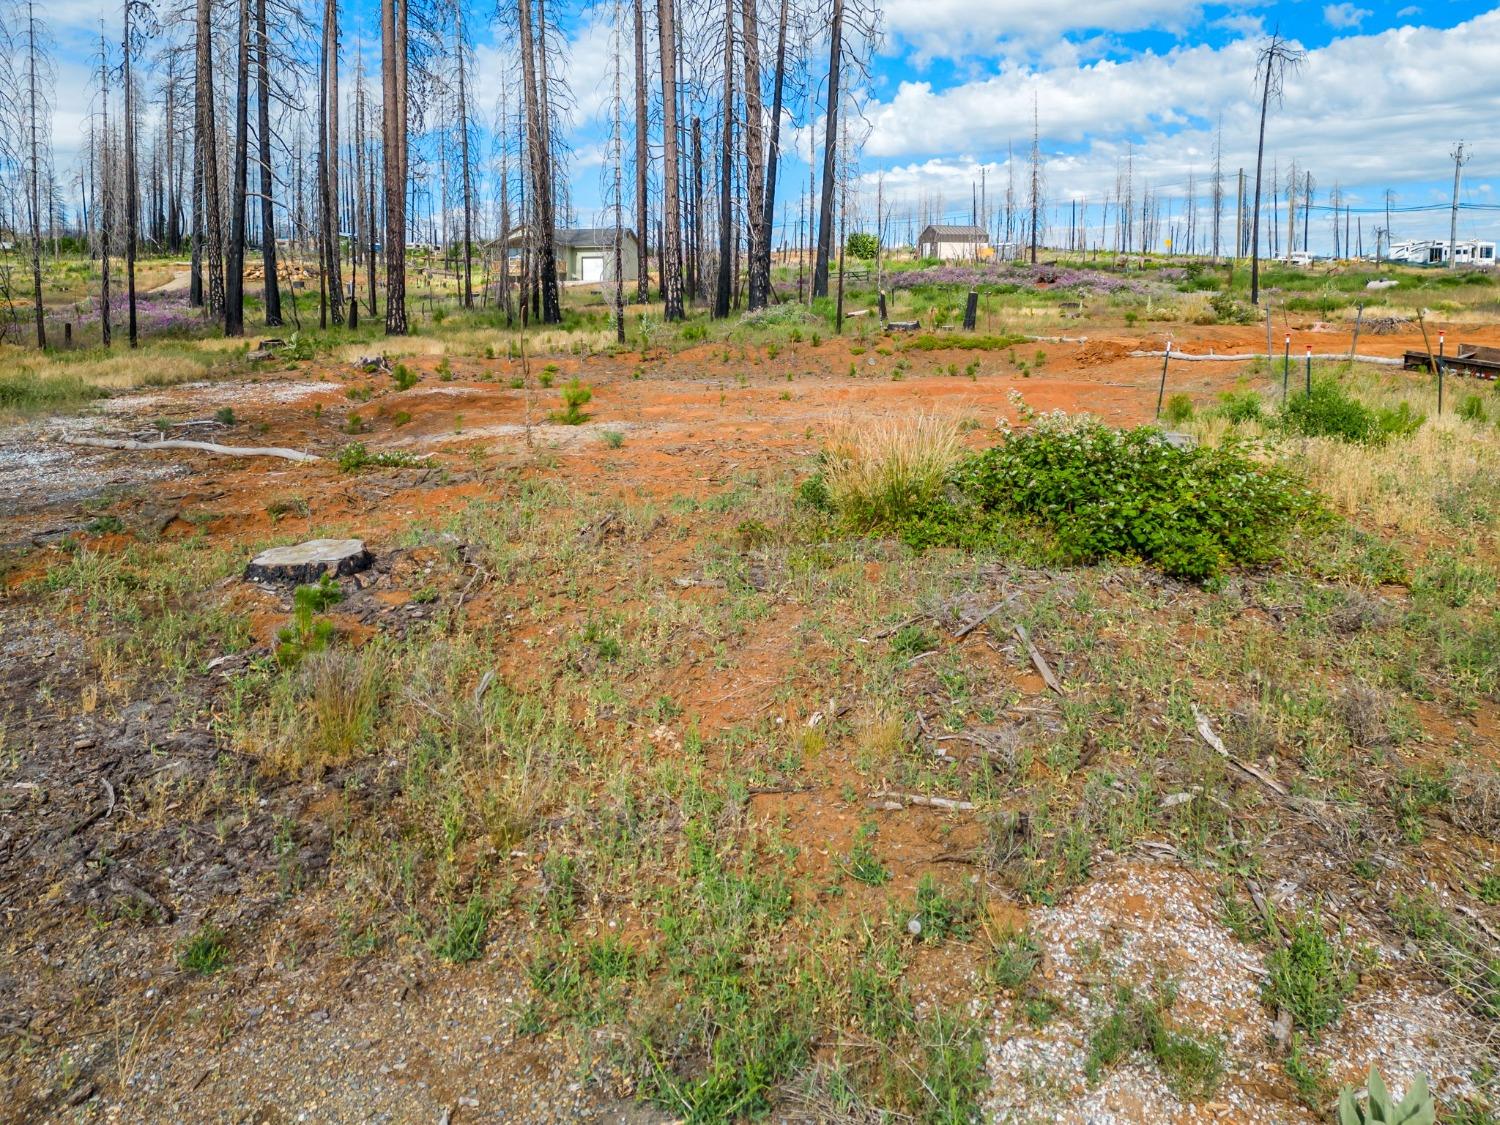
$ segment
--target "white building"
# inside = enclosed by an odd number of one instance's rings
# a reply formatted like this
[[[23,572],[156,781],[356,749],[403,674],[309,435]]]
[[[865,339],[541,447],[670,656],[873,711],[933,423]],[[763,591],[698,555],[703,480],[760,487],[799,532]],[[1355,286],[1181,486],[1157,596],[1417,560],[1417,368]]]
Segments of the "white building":
[[[1448,263],[1450,246],[1447,240],[1410,240],[1392,243],[1385,256],[1390,261],[1424,265]],[[1455,264],[1492,268],[1496,263],[1496,243],[1492,241],[1464,240],[1454,243],[1453,254]]]
[[[917,241],[917,257],[922,258],[933,258],[941,260],[975,260],[988,257],[992,254],[987,233],[982,227],[959,225],[929,225],[921,233]]]

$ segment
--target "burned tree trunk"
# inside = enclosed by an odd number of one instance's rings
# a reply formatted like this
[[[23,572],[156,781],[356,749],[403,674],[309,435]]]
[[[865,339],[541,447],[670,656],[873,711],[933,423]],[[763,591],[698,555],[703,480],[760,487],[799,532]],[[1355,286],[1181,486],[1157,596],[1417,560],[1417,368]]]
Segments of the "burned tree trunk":
[[[813,296],[827,296],[834,221],[834,194],[836,183],[836,152],[839,134],[840,72],[844,10],[844,0],[832,0],[831,40],[827,87],[827,98],[818,235],[812,289]]]
[[[264,270],[263,297],[265,325],[273,327],[282,325],[275,230],[274,199],[270,123],[269,42],[267,33],[266,0],[256,0],[257,75],[257,100],[262,257]]]
[[[683,301],[682,252],[678,172],[679,155],[676,68],[677,57],[674,0],[658,0],[658,22],[663,99],[663,225],[660,251],[661,277],[665,319],[680,320],[684,317]]]
[[[734,43],[733,0],[725,0],[724,37],[723,109],[720,142],[720,188],[718,261],[713,316],[723,319],[729,315],[733,282],[733,197]]]
[[[648,239],[649,211],[648,178],[649,166],[646,57],[645,40],[644,0],[633,0],[635,67],[634,83],[635,101],[635,197],[637,229],[637,301],[644,304],[650,300],[650,286],[648,256]]]
[[[246,230],[249,64],[249,0],[239,0],[239,11],[237,51],[237,76],[235,108],[235,131],[231,193],[231,225],[228,243],[225,318],[225,332],[227,336],[242,336],[244,332],[243,320],[244,306],[243,284]]]
[[[217,318],[222,315],[225,302],[222,239],[222,221],[217,163],[217,149],[212,60],[212,0],[196,0],[195,17],[195,159],[199,196],[195,206],[195,229],[201,225],[207,269],[205,306],[209,316]]]
[[[752,311],[765,307],[769,302],[770,279],[769,239],[770,226],[764,208],[765,160],[760,79],[760,67],[756,0],[742,0],[744,79],[746,121],[745,130],[746,163],[745,168],[748,234],[747,269],[748,309]]]
[[[405,335],[408,328],[405,301],[405,276],[406,204],[405,200],[406,162],[407,8],[404,0],[381,0],[383,122],[382,129],[384,177],[386,296],[385,326],[387,335]]]

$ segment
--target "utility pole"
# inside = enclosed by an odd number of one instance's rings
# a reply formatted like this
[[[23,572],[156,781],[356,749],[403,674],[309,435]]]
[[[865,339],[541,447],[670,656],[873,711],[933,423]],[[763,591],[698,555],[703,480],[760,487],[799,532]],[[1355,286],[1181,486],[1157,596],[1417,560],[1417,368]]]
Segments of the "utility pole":
[[[1239,168],[1237,178],[1237,194],[1236,198],[1234,259],[1236,262],[1240,258],[1243,247],[1242,225],[1243,213],[1243,202],[1245,182],[1244,169]]]
[[[1448,268],[1456,268],[1456,240],[1459,206],[1459,194],[1461,174],[1461,168],[1468,158],[1464,150],[1464,142],[1460,140],[1451,154],[1455,164],[1451,211]]]

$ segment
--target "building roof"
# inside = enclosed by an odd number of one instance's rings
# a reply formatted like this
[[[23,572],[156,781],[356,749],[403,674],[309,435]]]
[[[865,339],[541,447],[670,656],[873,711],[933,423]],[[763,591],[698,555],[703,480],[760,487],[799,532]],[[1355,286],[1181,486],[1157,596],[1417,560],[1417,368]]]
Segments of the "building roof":
[[[559,247],[590,248],[596,247],[605,248],[612,247],[614,243],[615,227],[599,228],[557,228],[554,232],[555,245]],[[512,246],[520,245],[526,238],[526,228],[518,228],[510,233],[509,242]],[[622,228],[623,238],[628,241],[636,241],[636,234],[629,228]]]
[[[971,225],[930,225],[922,231],[919,241],[988,241],[988,232],[982,227]]]

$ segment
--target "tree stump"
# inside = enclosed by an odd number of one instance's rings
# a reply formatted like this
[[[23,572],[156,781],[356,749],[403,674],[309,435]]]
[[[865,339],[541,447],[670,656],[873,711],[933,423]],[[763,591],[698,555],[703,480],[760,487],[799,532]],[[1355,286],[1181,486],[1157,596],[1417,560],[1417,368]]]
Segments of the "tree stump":
[[[245,569],[244,578],[249,581],[298,584],[315,583],[325,574],[340,578],[369,568],[374,559],[360,539],[317,539],[295,545],[269,549],[254,558]]]

